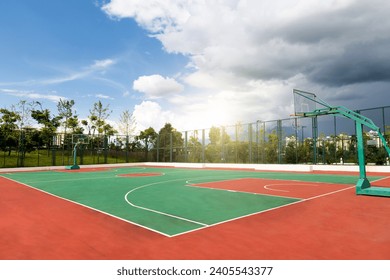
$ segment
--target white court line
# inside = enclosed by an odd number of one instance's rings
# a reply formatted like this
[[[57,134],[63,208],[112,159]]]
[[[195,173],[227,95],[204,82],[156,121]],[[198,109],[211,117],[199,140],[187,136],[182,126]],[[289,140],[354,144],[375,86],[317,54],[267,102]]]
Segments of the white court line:
[[[41,181],[43,180],[35,181],[28,181],[29,184],[38,183],[53,183],[57,182],[76,181],[91,180],[91,178],[92,177],[87,177],[85,178],[73,178],[63,179],[51,180],[47,180]],[[106,177],[102,177],[92,178],[93,179],[106,179],[113,178],[113,176],[108,176]]]
[[[0,176],[14,182],[19,184],[41,192],[49,195],[62,200],[78,205],[109,216],[125,222],[151,231],[162,235],[168,237],[172,237],[172,235],[167,234],[163,232],[161,232],[152,228],[147,227],[129,220],[119,217],[109,213],[92,207],[72,200],[59,196],[49,192],[43,190],[21,182],[15,180],[7,177]]]
[[[88,177],[71,178],[67,178],[51,180],[44,180],[26,181],[30,184],[37,183],[53,183],[57,182],[76,181],[91,180],[91,177],[90,173],[86,173],[89,175],[84,175]],[[119,178],[121,174],[112,174],[109,176],[101,176],[103,177],[98,176],[93,178],[92,179],[99,179],[97,180],[104,179],[110,179],[114,177],[118,177]],[[74,174],[78,174],[78,176],[81,176],[85,174],[81,172],[78,173],[72,173]],[[139,172],[135,171],[133,172],[125,173],[128,174],[136,174]],[[5,173],[3,174],[12,175],[16,173],[14,173]],[[146,168],[137,168],[137,170],[140,169],[142,170]],[[69,173],[63,172],[58,172],[61,173],[67,174]],[[165,175],[165,173],[160,173],[163,175]],[[124,170],[119,170],[122,171]]]
[[[156,185],[163,183],[178,181],[182,181],[184,179],[174,179],[176,180],[172,180],[156,182],[140,186],[126,193],[124,197],[126,201],[130,206],[141,209],[147,211],[156,213],[162,215],[174,218],[188,222],[200,225],[205,227],[209,226],[207,224],[192,220],[182,217],[163,212],[159,211],[153,209],[140,206],[133,203],[128,199],[128,196],[132,193],[140,189],[151,186]]]
[[[355,184],[354,186],[349,186],[349,187],[338,190],[313,197],[305,199],[303,199],[293,202],[279,206],[272,208],[253,213],[252,213],[234,218],[227,220],[222,221],[214,224],[211,224],[207,227],[209,228],[222,224],[233,221],[263,213],[264,213],[275,210],[290,206],[296,204],[301,203],[315,199],[326,196],[353,188],[355,188]],[[193,232],[198,231],[203,229],[205,228],[197,228],[199,229],[195,229],[170,236],[174,237]]]
[[[284,195],[279,195],[267,193],[253,192],[244,191],[240,190],[231,190],[223,188],[218,188],[199,186],[202,184],[207,184],[217,182],[227,182],[235,180],[246,179],[261,179],[268,180],[268,178],[245,177],[244,177],[240,178],[234,179],[227,179],[216,181],[205,182],[193,183],[189,181],[186,181],[187,187],[201,188],[210,189],[218,191],[226,191],[230,192],[243,193],[261,196],[267,196],[283,198],[299,199],[303,199],[302,198],[296,197],[292,197]],[[267,184],[269,185],[264,186],[264,188],[268,189],[268,188],[265,187],[273,184]],[[285,184],[274,184],[275,185],[287,185]],[[284,192],[288,192],[289,191],[280,190]],[[272,180],[279,180],[277,179],[269,179]],[[296,185],[302,185],[297,183],[296,183]],[[268,190],[271,190],[272,192],[272,188]]]
[[[317,184],[313,184],[307,183],[309,184],[301,183],[295,183],[291,184],[287,183],[282,183],[278,184],[268,184],[264,186],[264,189],[271,190],[271,191],[284,192],[290,192],[289,190],[285,190],[270,188],[270,186],[288,186],[292,185],[299,186],[320,186]]]
[[[143,188],[164,183],[171,182],[186,180],[185,181],[186,184],[189,184],[190,181],[197,180],[203,180],[209,178],[217,179],[215,178],[218,176],[206,176],[204,177],[198,177],[195,179],[176,179],[165,181],[156,182],[140,186],[133,189],[126,193],[124,197],[127,203],[131,206],[143,210],[156,213],[157,214],[163,215],[174,218],[200,225],[203,227],[208,227],[209,225],[204,223],[178,216],[167,213],[149,208],[137,205],[133,203],[128,199],[128,195],[129,195],[133,192]],[[226,178],[226,174],[220,176],[223,178]],[[226,179],[223,181],[229,181],[232,179]],[[251,193],[251,194],[260,195],[260,194]],[[231,175],[235,178],[237,177],[233,175]],[[222,191],[227,191],[225,190],[219,190]],[[175,236],[177,235],[173,235],[171,236]]]
[[[382,178],[376,180],[370,181],[370,183],[374,183],[378,182],[382,180],[390,179],[390,176]]]
[[[50,195],[64,200],[75,204],[80,205],[93,210],[123,221],[140,227],[162,235],[168,237],[174,237],[188,233],[203,229],[206,227],[210,227],[247,217],[270,211],[289,206],[295,204],[307,201],[339,192],[349,189],[354,188],[356,185],[339,190],[309,198],[272,208],[226,220],[213,224],[209,224],[209,225],[177,216],[144,207],[136,205],[127,200],[127,195],[131,192],[141,188],[162,183],[184,180],[187,184],[191,181],[199,180],[203,180],[207,178],[217,179],[218,176],[206,176],[187,180],[183,179],[167,180],[169,181],[159,182],[153,183],[137,187],[137,188],[130,191],[125,195],[125,199],[128,204],[134,207],[164,215],[183,220],[197,224],[201,225],[203,227],[194,229],[187,231],[181,232],[177,234],[170,235],[159,231],[125,219],[121,218],[111,214],[77,202],[61,197],[34,187],[27,184],[16,181],[7,177],[3,177],[10,180]],[[236,179],[247,178],[246,176],[238,178],[232,175],[235,178],[222,180],[223,181],[228,181]],[[69,180],[53,180],[46,182],[67,181]],[[88,178],[79,178],[75,180],[84,180]],[[225,178],[229,175],[225,174],[221,177]],[[103,178],[113,178],[111,177],[100,177]],[[269,179],[267,178],[258,178],[261,179]],[[251,175],[249,178],[253,178]],[[260,194],[263,195],[268,195],[266,194]],[[293,198],[296,199],[301,199],[299,198]]]
[[[167,237],[173,236],[137,223],[114,215],[109,213],[92,207],[69,199],[65,198],[32,186],[26,183],[23,183],[10,178],[1,176],[2,177],[17,183],[50,195],[57,198],[82,206],[118,219],[134,225],[139,226],[145,229],[158,233]],[[136,208],[139,208],[143,210],[148,211],[178,219],[186,221],[192,223],[200,225],[203,227],[207,227],[208,225],[203,223],[184,218],[159,211],[136,205],[132,203],[127,199],[127,195],[133,191],[137,189],[151,185],[175,181],[180,181],[185,179],[177,179],[173,180],[166,181],[153,183],[137,187],[137,188],[129,192],[125,195],[125,199],[127,203]],[[40,183],[45,182],[45,183],[65,181],[74,181],[89,180],[92,178],[71,178],[69,179],[63,179],[55,180],[41,181],[29,182],[32,183]],[[114,178],[111,176],[109,177],[99,177],[98,179]]]

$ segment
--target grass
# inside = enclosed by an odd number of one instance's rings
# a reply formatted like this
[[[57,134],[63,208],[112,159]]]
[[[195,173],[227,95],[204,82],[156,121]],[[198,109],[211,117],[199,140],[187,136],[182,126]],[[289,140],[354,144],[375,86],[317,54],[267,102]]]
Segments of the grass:
[[[16,151],[12,151],[10,155],[9,155],[8,151],[3,151],[0,155],[0,168],[24,167],[47,166],[57,166],[68,165],[73,164],[73,157],[71,152],[64,150],[56,150],[54,156],[52,151],[42,150],[36,150],[25,154],[24,160],[23,164],[18,164],[18,154]],[[99,154],[95,151],[92,153],[89,151],[83,155],[83,164],[126,163],[125,155],[113,152],[107,156],[107,163],[105,160],[103,152]],[[129,162],[134,162],[135,160],[129,156]],[[80,163],[80,157],[77,158],[78,163]]]

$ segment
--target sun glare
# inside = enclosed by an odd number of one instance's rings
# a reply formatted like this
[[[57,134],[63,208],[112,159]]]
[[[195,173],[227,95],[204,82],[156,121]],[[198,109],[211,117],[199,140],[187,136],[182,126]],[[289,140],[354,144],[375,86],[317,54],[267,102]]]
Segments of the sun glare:
[[[213,126],[227,125],[228,119],[228,113],[226,107],[222,106],[218,106],[220,107],[216,107],[210,108],[207,114],[207,119],[210,125]]]
[[[212,105],[204,106],[197,114],[193,114],[190,118],[189,123],[190,121],[189,127],[190,125],[193,129],[202,128],[209,128],[213,126],[219,126],[231,124],[229,122],[230,116],[234,113],[229,111],[227,107],[220,104],[221,105],[210,106]]]

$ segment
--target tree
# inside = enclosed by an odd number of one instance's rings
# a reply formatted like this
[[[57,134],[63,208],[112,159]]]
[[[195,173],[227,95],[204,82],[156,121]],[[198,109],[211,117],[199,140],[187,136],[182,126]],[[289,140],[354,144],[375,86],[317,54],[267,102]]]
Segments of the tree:
[[[61,124],[63,125],[64,129],[65,138],[64,139],[64,143],[65,147],[68,143],[67,134],[67,129],[69,126],[69,121],[73,116],[74,115],[72,107],[73,107],[75,103],[74,100],[63,100],[61,98],[57,105],[58,112],[59,114],[58,116],[63,120]],[[74,125],[74,123],[70,123],[73,125]]]
[[[37,102],[29,102],[29,104],[26,100],[22,100],[18,102],[16,106],[12,106],[11,109],[13,111],[21,117],[18,121],[18,127],[21,132],[25,127],[29,127],[31,126],[32,118],[31,114],[33,109],[38,105],[41,103]]]
[[[59,115],[58,116],[65,120],[62,123],[63,127],[64,125],[64,130],[65,134],[66,134],[68,126],[68,120],[74,115],[72,107],[73,107],[75,103],[74,100],[62,100],[61,98],[57,105]]]
[[[193,135],[189,137],[188,144],[187,143],[188,149],[188,158],[189,162],[201,162],[202,158],[201,154],[202,150],[202,144],[198,139],[198,132],[199,131],[195,130]]]
[[[17,138],[16,131],[18,127],[17,122],[21,120],[21,116],[15,112],[7,109],[2,108],[0,111],[1,116],[0,121],[0,137],[1,149],[5,151],[8,146],[8,155],[12,154],[11,153],[12,147],[16,147],[17,145]]]
[[[234,127],[234,141],[228,146],[230,146],[231,154],[232,155],[229,160],[229,162],[234,162],[236,163],[241,162],[245,162],[248,157],[248,149],[249,147],[248,142],[242,141],[241,141],[244,130],[243,131],[243,126],[241,122],[237,122]]]
[[[151,148],[152,143],[155,141],[157,137],[157,133],[155,131],[152,127],[149,127],[149,128],[142,131],[140,133],[136,138],[137,141],[142,141],[144,145],[145,157],[145,161],[148,161],[148,153]]]
[[[158,151],[161,157],[161,160],[166,162],[167,161],[176,161],[176,154],[173,150],[177,151],[181,149],[183,146],[183,142],[182,133],[177,131],[170,123],[166,123],[163,128],[161,128],[158,134],[159,134],[159,144],[158,146],[160,150]],[[171,157],[172,154],[172,159]]]
[[[32,118],[34,118],[38,123],[39,124],[43,126],[40,131],[41,133],[41,137],[46,145],[48,150],[49,151],[52,144],[52,140],[54,135],[55,135],[57,129],[60,125],[61,116],[51,116],[51,113],[49,109],[43,109],[41,103],[37,102],[36,103],[40,106],[40,110],[32,110],[31,113]]]
[[[224,151],[225,151],[224,147],[228,145],[230,141],[230,137],[226,132],[226,131],[223,127],[221,131],[221,129],[217,127],[212,127],[209,132],[209,137],[210,143],[207,145],[206,150],[206,159],[210,162],[214,162],[225,161],[225,155]]]
[[[20,122],[21,116],[20,115],[13,111],[11,111],[7,109],[1,108],[0,111],[1,115],[0,122],[2,128],[6,131],[12,131],[18,128],[17,123],[19,120]]]
[[[212,145],[216,145],[220,142],[221,136],[220,128],[216,127],[211,127],[210,131],[209,132],[209,136],[210,144]]]
[[[82,127],[80,127],[78,116],[75,115],[75,116],[70,117],[67,122],[67,127],[71,129],[71,133],[74,134],[83,134],[84,130]]]
[[[10,110],[3,111],[5,119],[3,119],[3,132],[7,133],[4,145],[9,146],[9,156],[13,146],[17,151],[18,155],[17,162],[17,166],[24,166],[24,161],[25,153],[27,152],[26,148],[27,146],[31,147],[31,143],[26,142],[31,138],[26,137],[25,130],[30,125],[31,117],[31,112],[35,105],[35,102],[28,103],[25,100],[21,100],[17,105],[12,105]],[[11,128],[10,123],[14,123]],[[13,131],[11,134],[11,129]]]
[[[106,120],[110,115],[112,112],[109,108],[109,103],[105,108],[100,100],[99,101],[94,103],[93,107],[90,111],[90,115],[89,117],[90,123],[92,130],[92,135],[94,135],[96,130],[98,131],[98,135],[104,132],[104,127],[106,124]]]
[[[136,127],[136,123],[134,115],[128,110],[126,110],[121,113],[119,123],[118,122],[119,132],[122,134],[128,136],[133,135]]]
[[[265,144],[266,154],[266,161],[269,163],[276,163],[278,159],[278,137],[275,130],[273,130],[268,136],[268,141],[266,145]]]
[[[298,161],[297,145],[296,141],[289,141],[286,147],[285,154],[285,159],[286,163],[297,163]]]
[[[118,136],[118,141],[122,147],[125,146],[126,150],[126,161],[128,161],[128,152],[129,150],[133,150],[137,147],[136,143],[134,133],[135,135],[136,123],[135,118],[133,113],[129,113],[131,112],[128,110],[126,110],[121,113],[120,118],[118,125],[120,133],[125,135],[125,141],[121,140]]]
[[[106,136],[112,136],[117,133],[117,129],[116,131],[113,126],[109,124],[105,124],[102,128],[102,133]]]
[[[91,132],[93,128],[92,125],[87,121],[89,120],[82,120],[81,123],[84,127],[83,130],[87,129],[88,133],[88,135],[91,135]]]

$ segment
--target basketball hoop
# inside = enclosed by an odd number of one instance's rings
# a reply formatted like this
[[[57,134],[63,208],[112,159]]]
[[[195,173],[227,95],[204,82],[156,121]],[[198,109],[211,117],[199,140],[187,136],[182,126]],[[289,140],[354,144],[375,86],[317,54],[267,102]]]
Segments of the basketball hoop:
[[[66,169],[72,170],[76,169],[80,169],[79,165],[77,163],[77,147],[81,145],[84,145],[89,144],[89,136],[84,134],[73,134],[72,137],[72,144],[74,145],[73,150],[73,165],[69,166],[66,166]]]
[[[315,118],[315,122],[317,116],[330,115],[337,115],[345,117],[355,121],[356,134],[357,140],[357,146],[359,169],[359,179],[356,185],[356,193],[365,195],[384,196],[390,197],[390,189],[383,187],[372,187],[366,175],[364,144],[363,131],[363,125],[368,127],[377,132],[383,144],[383,146],[390,157],[390,148],[387,144],[385,137],[380,131],[379,127],[370,119],[362,115],[343,106],[332,106],[320,99],[313,93],[303,91],[295,89],[293,90],[294,100],[294,116],[309,117]],[[316,108],[318,104],[320,108]],[[317,139],[315,135],[314,139]]]

